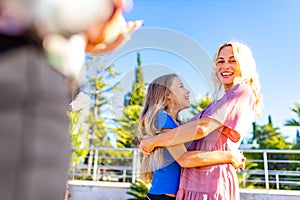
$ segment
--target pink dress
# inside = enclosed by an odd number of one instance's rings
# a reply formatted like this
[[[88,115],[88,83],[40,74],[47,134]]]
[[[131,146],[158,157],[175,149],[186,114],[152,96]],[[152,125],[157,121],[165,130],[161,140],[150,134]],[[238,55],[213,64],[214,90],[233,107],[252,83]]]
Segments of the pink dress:
[[[209,105],[201,112],[195,116],[192,120],[198,119],[204,117],[209,117],[217,119],[227,126],[235,130],[240,133],[241,137],[240,141],[237,143],[232,142],[229,138],[217,131],[212,132],[206,137],[192,142],[188,149],[189,151],[194,150],[200,150],[207,151],[220,150],[224,151],[233,150],[237,150],[244,135],[250,127],[253,120],[254,113],[255,97],[252,88],[246,84],[237,84],[219,100]],[[190,168],[182,168],[181,173],[179,190],[176,196],[177,200],[239,200],[239,184],[235,168],[230,164],[217,164],[209,166]]]

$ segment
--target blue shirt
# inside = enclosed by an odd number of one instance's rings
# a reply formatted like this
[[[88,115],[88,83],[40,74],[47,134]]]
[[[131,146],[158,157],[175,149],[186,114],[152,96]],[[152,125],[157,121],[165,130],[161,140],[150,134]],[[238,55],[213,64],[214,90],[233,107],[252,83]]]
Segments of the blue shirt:
[[[176,194],[178,190],[180,177],[181,168],[179,164],[174,160],[166,148],[164,148],[164,159],[168,161],[166,166],[153,172],[152,182],[152,186],[149,191],[149,193],[154,194]],[[171,117],[165,110],[163,110],[158,113],[157,123],[156,123],[158,130],[160,130],[164,128],[170,129],[175,128],[178,126]]]

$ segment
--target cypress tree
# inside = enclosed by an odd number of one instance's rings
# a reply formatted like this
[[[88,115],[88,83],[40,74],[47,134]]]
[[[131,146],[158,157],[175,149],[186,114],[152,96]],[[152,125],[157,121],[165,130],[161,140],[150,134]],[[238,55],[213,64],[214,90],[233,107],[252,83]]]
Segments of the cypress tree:
[[[141,62],[140,53],[137,53],[137,65],[135,69],[135,80],[133,84],[132,92],[131,92],[129,101],[128,105],[136,105],[143,106],[143,104],[145,96],[145,84],[143,76],[143,70],[142,72]]]
[[[144,102],[145,94],[145,84],[141,64],[141,58],[139,53],[137,53],[137,65],[135,69],[135,81],[133,82],[132,91],[126,94],[124,98],[124,109],[122,119],[116,120],[120,126],[114,130],[117,136],[117,147],[136,147],[138,142],[137,137],[137,132],[139,120],[139,116]]]

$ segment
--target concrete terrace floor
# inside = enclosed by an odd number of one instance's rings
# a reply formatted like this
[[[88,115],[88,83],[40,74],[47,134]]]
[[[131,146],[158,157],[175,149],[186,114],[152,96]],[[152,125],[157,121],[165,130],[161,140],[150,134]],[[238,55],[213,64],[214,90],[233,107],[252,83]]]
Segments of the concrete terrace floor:
[[[71,195],[69,200],[124,200],[128,199],[132,197],[125,193],[129,190],[130,183],[124,183],[104,182],[96,181],[98,182],[88,181],[69,181],[69,186]],[[243,200],[300,200],[300,191],[292,190],[276,190],[254,189],[246,189],[240,188],[240,199]]]
[[[240,199],[243,200],[300,200],[300,191],[294,190],[277,190],[271,189],[273,190],[259,189],[240,189],[240,195],[241,193]]]

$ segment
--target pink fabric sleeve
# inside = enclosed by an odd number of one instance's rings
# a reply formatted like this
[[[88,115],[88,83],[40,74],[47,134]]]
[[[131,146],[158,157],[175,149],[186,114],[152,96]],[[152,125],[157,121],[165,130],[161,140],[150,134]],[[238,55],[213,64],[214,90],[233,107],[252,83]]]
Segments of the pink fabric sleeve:
[[[219,121],[229,128],[233,129],[239,133],[242,139],[247,131],[248,131],[254,118],[255,95],[251,87],[247,84],[238,84],[230,91],[224,95],[224,97],[212,105],[211,111],[208,116],[215,119]]]

